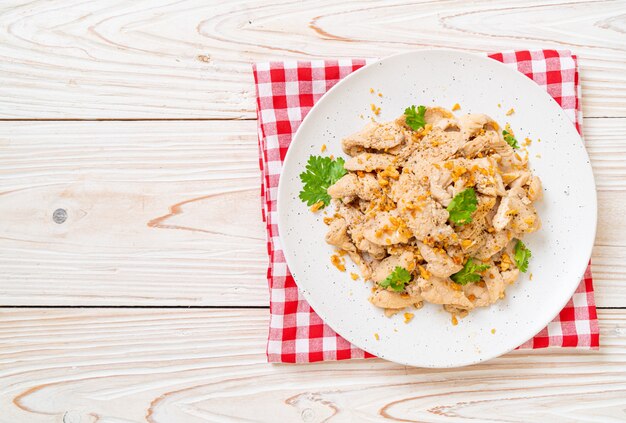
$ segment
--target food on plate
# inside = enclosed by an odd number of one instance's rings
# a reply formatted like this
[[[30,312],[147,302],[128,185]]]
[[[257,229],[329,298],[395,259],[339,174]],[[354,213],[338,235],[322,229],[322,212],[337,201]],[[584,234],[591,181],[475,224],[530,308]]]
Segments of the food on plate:
[[[474,308],[489,306],[504,297],[506,287],[515,282],[521,272],[527,272],[531,252],[521,241],[524,235],[538,230],[541,224],[533,203],[542,197],[541,179],[533,175],[528,165],[528,155],[517,151],[520,147],[510,126],[502,127],[486,114],[468,114],[458,117],[448,110],[440,107],[410,106],[394,121],[368,123],[362,130],[343,139],[342,148],[349,159],[311,156],[301,178],[304,185],[299,197],[315,212],[333,204],[335,209],[323,219],[328,226],[326,242],[337,249],[336,262],[346,253],[359,268],[362,278],[375,284],[369,302],[392,315],[410,306],[419,308],[426,302],[441,304],[446,311],[462,317]]]

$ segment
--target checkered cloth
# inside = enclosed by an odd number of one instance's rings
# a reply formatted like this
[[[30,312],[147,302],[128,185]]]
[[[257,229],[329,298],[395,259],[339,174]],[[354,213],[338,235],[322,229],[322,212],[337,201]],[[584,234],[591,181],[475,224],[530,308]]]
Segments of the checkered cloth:
[[[269,263],[267,276],[270,290],[270,324],[267,356],[269,362],[309,362],[372,357],[372,355],[350,344],[325,324],[301,295],[287,267],[277,228],[277,188],[283,160],[293,136],[301,122],[317,100],[342,78],[366,64],[366,60],[336,60],[294,61],[259,63],[253,66],[256,87],[259,148],[262,177],[261,193],[263,205],[263,219],[267,223]],[[496,53],[488,56],[523,73],[545,89],[561,105],[580,133],[582,118],[577,58],[568,51],[539,50]],[[583,279],[572,298],[554,321],[533,338],[519,348],[570,347],[599,348],[599,333],[590,266]]]

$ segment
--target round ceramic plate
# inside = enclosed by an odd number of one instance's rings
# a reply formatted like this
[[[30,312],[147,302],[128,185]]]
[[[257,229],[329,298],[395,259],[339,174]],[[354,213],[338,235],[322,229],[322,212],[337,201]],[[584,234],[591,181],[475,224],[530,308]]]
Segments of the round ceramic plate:
[[[481,362],[508,352],[534,336],[554,318],[572,296],[586,268],[595,236],[597,207],[595,187],[589,159],[579,135],[559,105],[541,88],[522,74],[486,57],[457,52],[436,50],[411,52],[390,57],[362,68],[340,82],[321,98],[303,121],[287,153],[278,191],[278,217],[279,231],[288,266],[305,298],[326,323],[353,344],[377,356],[403,364],[424,367],[456,367]],[[325,154],[346,157],[341,148],[342,138],[363,128],[370,117],[372,102],[382,110],[376,120],[385,121],[399,117],[409,104],[450,107],[457,102],[462,106],[457,115],[468,113],[486,113],[502,124],[508,121],[519,139],[529,138],[535,140],[529,148],[531,168],[543,181],[544,199],[536,205],[543,224],[542,230],[523,238],[532,253],[529,270],[507,289],[505,298],[490,307],[475,309],[455,326],[451,325],[451,315],[440,306],[426,303],[409,324],[404,323],[402,313],[389,318],[368,302],[372,284],[351,280],[350,271],[358,272],[348,258],[348,270],[344,273],[338,271],[328,260],[334,249],[324,242],[325,229],[322,213],[312,213],[297,196],[302,187],[299,177],[310,155],[319,155],[322,144],[329,146]],[[513,115],[505,116],[510,107],[516,109]]]

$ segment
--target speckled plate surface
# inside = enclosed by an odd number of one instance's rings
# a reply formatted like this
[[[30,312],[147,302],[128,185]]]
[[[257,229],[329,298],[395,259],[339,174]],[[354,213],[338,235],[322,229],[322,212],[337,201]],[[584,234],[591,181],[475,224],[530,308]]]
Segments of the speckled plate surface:
[[[364,350],[383,358],[408,365],[424,367],[456,367],[481,362],[508,352],[534,336],[554,318],[570,298],[582,277],[590,256],[596,229],[596,193],[590,162],[578,133],[555,101],[543,90],[522,74],[486,57],[457,52],[436,50],[413,52],[390,57],[365,67],[347,77],[330,90],[314,107],[301,125],[288,151],[280,181],[278,197],[279,230],[288,265],[301,292],[321,318],[343,337]],[[522,274],[516,283],[508,288],[506,298],[490,307],[474,310],[456,326],[451,325],[451,316],[438,305],[426,304],[409,324],[404,324],[402,314],[387,319],[382,311],[368,302],[371,284],[352,280],[348,273],[357,269],[350,262],[346,273],[340,273],[328,260],[334,250],[323,241],[326,230],[321,213],[314,214],[297,198],[301,187],[299,176],[311,154],[319,154],[322,143],[328,146],[327,154],[345,157],[340,144],[341,138],[362,128],[371,114],[371,102],[382,108],[378,120],[390,120],[399,116],[409,104],[439,105],[450,108],[457,101],[463,108],[456,113],[486,113],[502,124],[509,121],[518,138],[542,139],[529,147],[531,167],[544,183],[544,199],[536,205],[544,227],[523,240],[533,253],[528,274]],[[370,94],[370,87],[383,93],[383,97]],[[517,112],[511,116],[504,116],[511,107]]]

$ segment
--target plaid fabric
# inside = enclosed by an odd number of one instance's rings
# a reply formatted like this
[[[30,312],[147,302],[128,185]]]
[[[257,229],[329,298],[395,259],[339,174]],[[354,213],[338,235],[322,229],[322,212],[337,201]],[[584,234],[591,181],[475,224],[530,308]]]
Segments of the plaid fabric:
[[[270,292],[270,324],[267,354],[268,362],[309,362],[373,357],[371,355],[350,344],[327,326],[302,297],[287,267],[278,233],[276,203],[278,182],[284,158],[293,136],[302,120],[320,97],[342,78],[366,64],[366,60],[340,60],[294,61],[259,63],[253,66],[256,87],[260,166],[262,174],[261,194],[263,209],[263,219],[267,224],[269,264],[267,275]],[[536,51],[512,51],[488,55],[523,73],[545,89],[561,106],[581,133],[582,115],[580,101],[580,89],[576,57],[567,51],[540,50]],[[523,344],[519,348],[568,347],[599,348],[599,331],[593,291],[591,271],[589,266],[584,277],[572,298],[554,321],[532,339]]]

